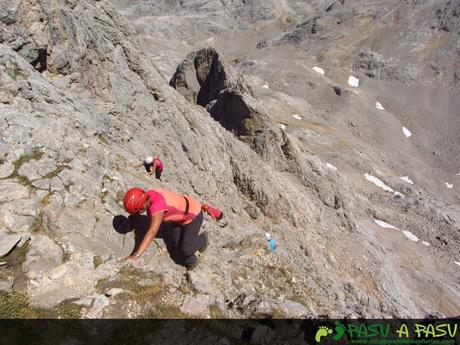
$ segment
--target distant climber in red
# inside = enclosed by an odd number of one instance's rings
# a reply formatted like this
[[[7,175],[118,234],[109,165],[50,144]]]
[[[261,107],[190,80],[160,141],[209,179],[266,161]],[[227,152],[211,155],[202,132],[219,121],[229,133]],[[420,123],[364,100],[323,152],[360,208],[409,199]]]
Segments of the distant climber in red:
[[[164,165],[162,161],[161,161],[159,157],[147,156],[142,163],[133,165],[138,168],[142,166],[143,165],[149,175],[155,174],[156,179],[160,180],[161,182],[161,175],[163,171],[164,167]]]
[[[146,211],[150,219],[150,225],[145,235],[137,249],[133,254],[126,258],[136,260],[146,251],[156,236],[160,232],[170,255],[174,262],[185,267],[189,270],[195,269],[197,262],[197,258],[195,254],[198,251],[202,252],[207,248],[208,242],[208,235],[206,231],[199,234],[203,219],[203,211],[208,213],[216,220],[221,219],[223,215],[222,212],[207,205],[202,205],[194,198],[163,189],[158,189],[145,191],[139,188],[131,188],[126,193],[123,200],[125,210],[132,215],[141,213]]]

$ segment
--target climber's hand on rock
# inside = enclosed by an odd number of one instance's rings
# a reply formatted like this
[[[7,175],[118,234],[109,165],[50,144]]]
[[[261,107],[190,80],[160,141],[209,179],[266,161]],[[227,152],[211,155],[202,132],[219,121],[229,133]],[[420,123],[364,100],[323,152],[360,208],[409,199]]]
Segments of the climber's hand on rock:
[[[132,255],[128,256],[123,259],[123,260],[127,260],[127,261],[131,260],[135,261],[140,257],[135,254]]]

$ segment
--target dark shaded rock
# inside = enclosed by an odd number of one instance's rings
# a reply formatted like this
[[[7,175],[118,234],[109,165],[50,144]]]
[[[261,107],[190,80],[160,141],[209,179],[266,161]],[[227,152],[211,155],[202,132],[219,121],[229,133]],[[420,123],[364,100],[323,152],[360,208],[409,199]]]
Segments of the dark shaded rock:
[[[196,56],[196,52],[192,52],[179,64],[174,74],[169,83],[169,85],[173,87],[180,93],[188,100],[192,102],[197,103],[198,96],[201,86],[198,81],[194,64],[194,60]]]
[[[258,104],[252,97],[250,88],[244,84],[243,77],[235,72],[231,66],[227,65],[213,48],[206,48],[189,54],[179,65],[170,81],[170,85],[177,90],[188,99],[206,108],[213,118],[225,128],[240,137],[254,137],[256,133],[262,130],[270,121]]]
[[[262,49],[268,46],[268,41],[264,39],[264,40],[259,41],[256,46],[257,49]]]
[[[335,93],[340,96],[342,95],[342,91],[340,87],[336,86],[333,87]]]
[[[197,79],[201,87],[197,96],[197,105],[205,106],[212,100],[216,99],[220,91],[224,90],[227,77],[223,65],[219,60],[219,56],[213,48],[199,50],[194,61],[194,65],[196,72]]]
[[[37,70],[40,72],[46,71],[47,67],[47,49],[45,48],[38,48],[34,51],[36,52],[36,57],[35,59],[31,61],[31,65]]]
[[[214,48],[206,48],[191,53],[179,64],[168,85],[173,87],[189,100],[194,102],[204,107],[212,101],[216,99],[219,93],[226,88],[231,88],[235,90],[250,92],[248,88],[244,86],[242,77],[235,72],[230,66],[226,64]]]
[[[450,32],[457,31],[460,26],[460,1],[448,1],[443,8],[436,11],[436,15],[438,22],[437,26],[439,30]]]
[[[231,89],[227,89],[218,94],[217,101],[209,111],[212,117],[216,120],[220,122],[222,126],[233,133],[238,136],[253,136],[264,127],[266,118],[264,114],[254,106],[251,106],[251,100],[245,95],[240,92]]]
[[[278,44],[286,43],[297,46],[302,42],[310,38],[319,32],[323,30],[323,26],[319,22],[320,17],[316,16],[307,20],[302,23],[297,25],[294,29],[283,36],[282,38],[278,40]]]

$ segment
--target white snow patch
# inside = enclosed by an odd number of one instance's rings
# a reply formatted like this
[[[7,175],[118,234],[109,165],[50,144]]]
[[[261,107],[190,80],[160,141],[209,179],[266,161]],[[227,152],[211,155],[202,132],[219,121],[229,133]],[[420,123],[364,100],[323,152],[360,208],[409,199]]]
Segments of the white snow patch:
[[[383,182],[379,179],[373,176],[366,173],[364,175],[367,180],[373,183],[379,187],[386,191],[392,192],[395,195],[404,198],[404,195],[401,193],[397,191],[395,191],[390,187],[388,186]]]
[[[413,181],[407,176],[403,176],[401,177],[400,178],[400,179],[410,184],[413,184]]]
[[[284,130],[286,129],[286,125],[279,123],[281,124],[278,124],[281,129]]]
[[[373,183],[379,187],[386,191],[393,192],[394,192],[394,190],[379,179],[373,176],[366,173],[364,175],[367,180]]]
[[[334,171],[337,171],[338,170],[337,167],[336,167],[330,163],[326,163],[326,166],[330,169]]]
[[[380,220],[376,219],[374,219],[375,223],[381,227],[384,228],[388,229],[392,229],[399,230],[398,228],[392,225]]]
[[[401,193],[397,191],[395,191],[394,194],[395,196],[399,196],[403,198],[404,198],[404,195]]]
[[[418,237],[409,231],[404,230],[403,232],[406,237],[412,241],[416,242],[419,241]]]
[[[269,84],[265,84],[261,87],[268,89],[269,89]]]
[[[301,116],[297,114],[293,114],[292,117],[298,120],[301,120],[303,118]]]
[[[313,66],[313,70],[322,75],[326,74],[325,73],[325,72],[322,68],[315,66],[314,68]]]
[[[424,241],[422,242],[425,246],[429,246],[430,244],[428,242]]]
[[[449,184],[448,182],[445,182],[445,184],[447,188],[452,189],[453,188],[453,184]]]
[[[349,76],[348,80],[348,84],[353,87],[358,87],[359,85],[359,79],[353,76]]]
[[[409,138],[412,134],[406,127],[402,127],[402,129],[406,137]]]
[[[375,107],[380,110],[385,110],[385,109],[382,105],[381,103],[377,102],[376,101]]]
[[[460,266],[460,262],[454,262],[454,264],[455,264],[459,266]]]
[[[210,44],[210,43],[214,42],[215,38],[213,37],[211,37],[207,39],[206,42]]]

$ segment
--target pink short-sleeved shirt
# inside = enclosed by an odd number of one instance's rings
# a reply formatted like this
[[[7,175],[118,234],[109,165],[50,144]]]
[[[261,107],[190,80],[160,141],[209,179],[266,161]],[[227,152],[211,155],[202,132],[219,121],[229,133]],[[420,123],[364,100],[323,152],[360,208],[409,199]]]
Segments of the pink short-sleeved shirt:
[[[151,216],[159,213],[163,213],[163,221],[168,222],[173,222],[181,224],[188,224],[194,220],[197,215],[201,212],[201,204],[190,196],[186,196],[189,202],[189,209],[187,215],[185,215],[186,203],[184,196],[173,192],[162,189],[157,189],[155,190],[150,190],[146,192],[150,201],[150,205],[147,212],[149,216]]]
[[[159,164],[158,170],[161,171],[163,171],[164,166],[163,163],[159,158],[158,156],[157,158],[154,159],[157,160],[158,160]]]

